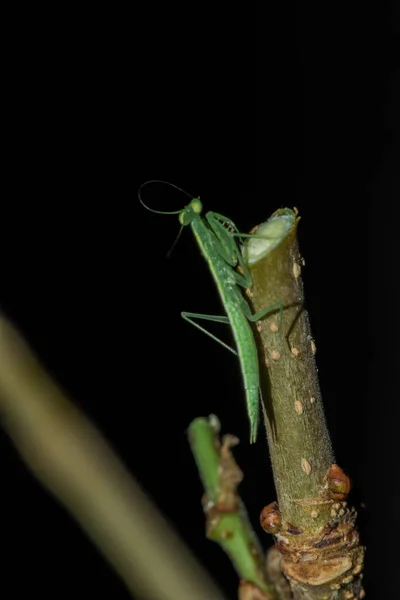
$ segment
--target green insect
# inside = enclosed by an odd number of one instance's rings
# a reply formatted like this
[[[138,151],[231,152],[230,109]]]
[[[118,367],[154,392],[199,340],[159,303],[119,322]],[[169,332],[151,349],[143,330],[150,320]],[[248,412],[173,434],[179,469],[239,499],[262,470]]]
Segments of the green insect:
[[[252,278],[236,241],[236,237],[257,237],[239,233],[234,223],[228,218],[215,212],[206,212],[205,218],[201,218],[202,204],[199,198],[194,198],[173,184],[158,180],[152,180],[144,183],[139,189],[139,200],[146,209],[158,214],[178,214],[181,228],[190,225],[201,252],[207,262],[223,303],[227,316],[216,316],[187,312],[181,312],[182,317],[233,353],[239,357],[246,396],[247,411],[250,422],[250,444],[256,441],[259,417],[259,366],[257,350],[252,329],[248,321],[255,322],[274,311],[280,310],[282,325],[282,303],[278,302],[267,308],[253,314],[239,287],[248,288],[252,287]],[[143,187],[151,183],[162,183],[172,186],[191,198],[190,203],[179,211],[166,212],[153,210],[144,203],[140,193]],[[230,324],[237,349],[237,352],[193,320],[198,319]],[[239,266],[240,273],[236,270]]]

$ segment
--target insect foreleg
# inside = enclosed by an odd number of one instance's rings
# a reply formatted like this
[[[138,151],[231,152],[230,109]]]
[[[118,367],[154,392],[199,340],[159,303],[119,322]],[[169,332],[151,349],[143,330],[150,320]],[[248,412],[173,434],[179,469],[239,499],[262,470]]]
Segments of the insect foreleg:
[[[235,267],[238,261],[238,248],[235,240],[232,236],[232,230],[236,231],[236,227],[232,221],[222,215],[210,211],[206,215],[206,220],[214,235],[212,236],[214,248],[225,262],[232,267]]]
[[[243,274],[236,271],[233,271],[233,273],[236,283],[242,287],[247,288],[251,288],[253,283],[253,281],[250,273],[247,268],[243,269],[241,269],[243,273]],[[241,263],[239,259],[239,263],[241,267]]]
[[[237,356],[238,355],[236,351],[214,335],[202,327],[192,319],[200,319],[228,324],[230,323],[228,317],[220,316],[206,315],[194,313],[186,312],[181,313],[182,318],[190,323],[220,344],[225,348]]]

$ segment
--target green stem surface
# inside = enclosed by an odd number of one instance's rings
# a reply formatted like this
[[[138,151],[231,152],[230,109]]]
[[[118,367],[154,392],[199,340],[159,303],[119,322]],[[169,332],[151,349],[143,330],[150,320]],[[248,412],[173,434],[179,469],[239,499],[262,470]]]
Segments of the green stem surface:
[[[248,292],[255,312],[279,301],[283,302],[283,332],[280,328],[279,311],[258,322],[258,333],[261,358],[260,362],[265,422],[274,475],[278,503],[282,519],[300,528],[318,528],[326,519],[325,511],[329,513],[330,505],[324,510],[320,505],[316,519],[310,515],[316,506],[310,505],[306,510],[302,501],[318,497],[322,482],[334,459],[322,405],[314,357],[315,345],[312,339],[307,312],[303,308],[303,289],[300,275],[302,263],[297,244],[296,233],[298,220],[294,212],[286,208],[276,212],[266,225],[259,228],[255,234],[268,236],[267,253],[260,254],[264,244],[262,239],[251,239],[245,243],[246,251],[245,255],[253,280],[253,286]]]
[[[197,418],[189,425],[189,441],[205,490],[203,505],[207,520],[207,537],[217,542],[228,555],[241,579],[240,598],[251,598],[263,600],[277,600],[278,596],[272,584],[267,581],[264,555],[250,523],[244,506],[237,493],[237,487],[242,479],[242,473],[233,458],[230,449],[238,440],[232,436],[224,436],[222,445],[218,436],[219,424],[214,416],[209,419]]]
[[[281,208],[265,223],[251,232],[257,235],[244,243],[244,256],[253,278],[253,286],[246,292],[255,313],[280,301],[283,305],[283,322],[278,311],[257,322],[263,409],[281,520],[280,530],[275,536],[275,543],[282,556],[282,570],[289,579],[294,599],[333,600],[363,597],[360,574],[363,560],[363,548],[359,546],[358,534],[355,529],[355,511],[348,508],[346,502],[339,502],[328,488],[328,473],[335,461],[324,415],[315,362],[316,347],[311,335],[308,316],[303,305],[304,300],[301,273],[304,262],[299,253],[296,236],[298,220],[297,211]]]

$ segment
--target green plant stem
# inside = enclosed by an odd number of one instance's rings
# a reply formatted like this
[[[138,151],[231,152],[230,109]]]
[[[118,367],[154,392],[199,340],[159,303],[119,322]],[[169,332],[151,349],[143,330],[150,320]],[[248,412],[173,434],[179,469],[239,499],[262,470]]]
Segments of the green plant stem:
[[[317,519],[310,516],[313,506],[305,510],[301,500],[318,497],[322,481],[334,459],[323,410],[314,356],[315,352],[307,314],[303,306],[304,297],[300,274],[302,262],[298,251],[296,233],[298,220],[292,210],[285,209],[277,212],[270,222],[285,217],[288,226],[278,244],[259,260],[248,265],[253,279],[253,286],[248,293],[255,312],[280,300],[283,304],[283,331],[277,329],[280,320],[278,312],[260,321],[258,327],[260,346],[263,396],[265,411],[265,421],[279,507],[283,519],[300,528],[318,528],[329,513],[330,507],[320,506]],[[259,240],[251,240],[244,245],[248,248]]]
[[[282,526],[275,538],[277,546],[283,556],[282,567],[292,586],[292,591],[296,599],[330,600],[363,597],[360,579],[363,555],[355,528],[355,511],[348,508],[346,503],[335,500],[328,490],[327,475],[334,461],[334,457],[324,415],[314,356],[316,348],[311,335],[308,316],[303,305],[304,299],[301,272],[304,262],[299,253],[296,236],[298,220],[297,213],[289,209],[277,210],[269,221],[251,232],[266,239],[251,238],[246,241],[244,255],[253,279],[253,287],[246,291],[255,313],[281,300],[283,304],[283,321],[281,325],[278,311],[257,323],[264,416]]]
[[[189,425],[189,439],[191,447],[205,490],[203,505],[207,520],[207,536],[218,543],[230,558],[242,580],[240,598],[274,600],[278,598],[276,591],[272,584],[268,582],[264,566],[265,562],[262,550],[250,524],[245,508],[237,493],[237,487],[242,479],[242,473],[233,458],[230,448],[239,441],[231,435],[224,436],[222,445],[218,438],[219,424],[214,416],[209,419],[201,418],[196,419]]]

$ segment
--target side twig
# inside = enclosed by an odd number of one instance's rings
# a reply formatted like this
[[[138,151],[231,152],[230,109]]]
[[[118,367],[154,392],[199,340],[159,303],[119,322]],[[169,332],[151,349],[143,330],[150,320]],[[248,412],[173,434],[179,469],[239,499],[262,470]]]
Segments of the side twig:
[[[237,488],[243,476],[231,453],[231,447],[238,443],[238,439],[231,435],[225,435],[221,443],[218,436],[219,430],[219,421],[213,416],[208,420],[204,418],[197,418],[189,425],[189,440],[205,490],[203,498],[203,508],[207,518],[207,537],[217,542],[230,558],[240,577],[239,600],[278,600],[276,589],[267,578],[263,553],[258,540],[252,529],[244,506],[237,492]]]

